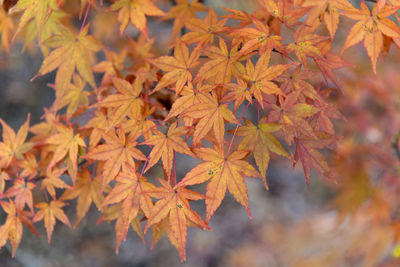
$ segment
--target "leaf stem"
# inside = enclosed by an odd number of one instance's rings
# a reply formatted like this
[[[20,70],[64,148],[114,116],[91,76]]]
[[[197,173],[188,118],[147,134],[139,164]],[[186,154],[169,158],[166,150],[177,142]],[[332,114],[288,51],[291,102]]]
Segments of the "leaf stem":
[[[238,129],[239,125],[237,125],[235,129],[234,133],[228,148],[227,155],[229,155],[232,145]],[[250,104],[250,101],[246,106],[242,113],[241,118],[240,116],[239,123],[242,120],[245,113]]]
[[[92,0],[89,0],[85,13],[85,14],[80,30],[81,33],[83,29],[86,23],[86,22],[90,8],[91,4],[92,4]]]

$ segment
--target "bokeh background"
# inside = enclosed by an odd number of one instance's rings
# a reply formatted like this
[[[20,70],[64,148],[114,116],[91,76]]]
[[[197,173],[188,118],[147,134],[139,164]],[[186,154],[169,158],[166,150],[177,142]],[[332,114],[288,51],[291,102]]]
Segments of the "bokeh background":
[[[338,147],[339,154],[331,156],[331,163],[338,173],[336,181],[326,181],[313,173],[308,191],[300,164],[294,168],[289,162],[272,158],[267,174],[270,190],[266,191],[259,180],[251,179],[246,180],[249,193],[250,206],[253,218],[249,219],[244,209],[230,195],[225,199],[210,223],[211,231],[203,231],[190,228],[188,232],[187,251],[187,262],[181,264],[176,250],[164,236],[154,249],[150,249],[150,236],[146,236],[147,244],[143,244],[133,231],[129,232],[126,242],[122,243],[118,256],[114,251],[115,238],[113,225],[105,223],[95,225],[100,215],[93,206],[76,230],[61,224],[56,225],[51,244],[48,244],[43,226],[38,227],[42,237],[38,238],[25,229],[22,241],[14,259],[11,259],[9,244],[0,250],[0,266],[44,266],[133,266],[137,267],[158,266],[293,266],[297,267],[330,266],[400,266],[400,262],[392,256],[397,243],[398,191],[398,159],[396,155],[396,135],[399,131],[400,93],[400,77],[398,73],[399,48],[393,46],[384,60],[378,60],[378,74],[374,75],[365,51],[360,44],[344,54],[346,59],[355,65],[354,70],[336,71],[344,94],[336,94],[330,101],[336,104],[348,121],[337,121],[336,128],[339,136],[343,136]],[[40,68],[42,56],[32,45],[22,54],[22,44],[17,41],[8,57],[2,54],[0,73],[0,117],[16,129],[26,120],[27,113],[31,113],[31,125],[40,121],[44,106],[49,108],[54,98],[53,90],[47,85],[55,79],[52,74],[30,81]],[[156,39],[155,48],[160,53],[165,53],[165,45],[170,34],[171,24],[150,19],[149,30]],[[251,0],[208,0],[204,4],[214,6],[218,13],[223,12],[220,5],[252,12],[258,6]],[[337,51],[341,49],[347,33],[354,21],[342,19],[336,39]],[[118,35],[110,22],[97,35],[108,38],[111,46]],[[109,14],[103,12],[91,17],[95,23],[102,25]],[[184,175],[187,162],[178,162],[178,177]],[[65,210],[69,217],[74,218],[75,207],[72,205]],[[204,204],[195,203],[194,209],[204,210]],[[128,33],[134,36],[137,32],[133,27],[128,29]],[[160,5],[168,6],[168,1],[160,1]],[[5,217],[0,212],[0,222]]]

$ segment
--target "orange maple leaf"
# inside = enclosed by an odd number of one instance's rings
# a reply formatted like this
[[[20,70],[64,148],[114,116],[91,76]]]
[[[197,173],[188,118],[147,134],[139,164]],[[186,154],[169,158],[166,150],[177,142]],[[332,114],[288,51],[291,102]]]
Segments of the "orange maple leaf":
[[[25,206],[26,203],[32,212],[33,212],[33,202],[32,189],[36,187],[35,183],[30,182],[26,182],[25,179],[21,178],[17,178],[17,179],[13,181],[13,186],[8,189],[5,193],[6,198],[7,197],[15,197],[15,205],[18,210],[23,210]]]
[[[290,158],[287,152],[275,136],[270,133],[280,130],[281,126],[280,124],[267,122],[267,118],[263,117],[259,122],[257,126],[252,123],[252,122],[245,118],[244,119],[246,125],[238,128],[237,135],[240,136],[244,136],[244,138],[239,145],[238,150],[250,150],[252,151],[258,168],[262,176],[265,177],[265,174],[268,167],[270,156],[268,151],[274,152],[274,153],[285,157]]]
[[[243,73],[244,69],[243,65],[239,62],[237,57],[238,51],[238,46],[233,46],[230,51],[229,51],[225,41],[221,38],[219,38],[219,48],[214,46],[210,46],[204,49],[204,53],[209,59],[200,69],[194,81],[195,82],[207,80],[215,84],[225,84],[230,82],[232,77],[233,76],[237,77],[241,73]]]
[[[266,69],[269,64],[270,58],[270,54],[266,53],[259,58],[255,67],[250,60],[247,61],[245,74],[241,76],[250,83],[250,94],[255,97],[262,107],[264,107],[263,101],[263,97],[262,93],[266,94],[270,94],[279,95],[284,93],[281,90],[272,80],[276,78],[292,66],[291,64],[286,65],[280,64],[271,66]]]
[[[195,156],[190,150],[186,142],[180,137],[188,131],[183,127],[177,127],[177,123],[173,123],[169,128],[167,134],[164,134],[158,131],[153,132],[156,134],[140,144],[152,145],[154,146],[149,156],[149,161],[147,166],[145,172],[158,162],[160,158],[162,159],[163,167],[169,179],[170,178],[173,165],[174,155],[175,151],[179,153],[186,154],[195,157]]]
[[[196,18],[192,18],[186,21],[185,26],[191,31],[182,36],[181,39],[184,42],[188,44],[198,43],[198,46],[203,46],[209,43],[213,43],[215,35],[223,31],[226,23],[228,19],[223,19],[218,22],[218,17],[214,10],[210,7],[206,16],[204,19]]]
[[[320,109],[314,106],[308,104],[302,103],[297,103],[292,101],[292,96],[295,92],[289,95],[283,102],[280,107],[275,105],[272,106],[274,110],[271,111],[269,115],[269,119],[273,121],[278,121],[282,126],[285,140],[288,144],[292,144],[294,137],[299,135],[306,136],[310,138],[317,138],[312,127],[306,119],[312,116],[320,111]]]
[[[62,168],[60,169],[56,168],[47,172],[45,178],[42,180],[41,185],[41,190],[46,189],[46,190],[50,195],[53,199],[56,199],[56,188],[61,189],[66,188],[70,188],[70,186],[65,183],[61,178],[60,180],[60,176],[64,174],[66,168]]]
[[[87,169],[83,168],[78,174],[77,177],[76,182],[72,188],[65,190],[63,194],[60,198],[60,200],[69,200],[73,199],[78,198],[76,211],[77,215],[76,221],[74,225],[75,229],[79,224],[88,211],[93,201],[99,210],[102,202],[104,198],[101,193],[101,177],[97,176],[91,179],[91,173]]]
[[[74,34],[68,30],[63,28],[62,32],[47,39],[43,44],[54,49],[43,61],[42,65],[37,75],[33,79],[57,69],[55,81],[56,97],[62,96],[66,94],[72,77],[76,67],[79,74],[94,88],[96,87],[93,74],[91,68],[91,54],[100,50],[102,46],[93,36],[88,35],[89,25],[86,25],[78,35]]]
[[[200,119],[196,125],[195,130],[193,134],[193,143],[198,144],[207,133],[212,129],[215,136],[219,145],[222,146],[224,138],[225,128],[224,120],[226,120],[233,123],[240,124],[231,110],[229,110],[227,104],[220,104],[215,93],[211,94],[207,93],[198,94],[201,103],[192,106],[188,108],[182,113],[181,113],[180,117],[187,117],[196,119]]]
[[[307,184],[309,187],[310,177],[310,172],[311,166],[319,173],[327,177],[331,175],[329,166],[324,157],[317,149],[321,149],[325,147],[331,143],[330,139],[325,140],[319,139],[314,140],[309,138],[299,139],[295,139],[296,146],[296,150],[294,159],[301,161],[306,179]]]
[[[176,94],[180,93],[187,82],[191,82],[192,78],[192,75],[189,69],[196,67],[199,64],[198,59],[200,55],[199,49],[195,49],[189,57],[189,50],[184,43],[180,42],[175,46],[174,53],[174,57],[168,56],[163,56],[150,61],[154,65],[162,70],[167,72],[163,76],[154,89],[153,93],[161,89],[170,85],[175,84],[175,88]]]
[[[250,103],[252,103],[252,97],[249,91],[247,82],[241,79],[238,79],[236,83],[232,83],[226,84],[223,86],[230,91],[226,93],[221,101],[224,102],[234,102],[234,111],[236,111],[242,103],[246,100]]]
[[[284,48],[281,42],[282,38],[277,35],[271,35],[269,27],[261,21],[255,18],[252,18],[252,22],[256,28],[250,27],[245,27],[232,30],[230,34],[234,38],[233,43],[244,40],[243,46],[238,53],[236,57],[238,57],[249,54],[257,49],[260,55],[270,53],[274,48],[281,53],[284,53]]]
[[[212,86],[197,84],[196,88],[194,88],[192,83],[188,82],[190,83],[182,89],[181,96],[175,99],[175,100],[168,115],[165,120],[168,120],[173,117],[180,115],[184,111],[190,107],[199,104],[201,101],[201,93],[208,93],[212,90]]]
[[[293,5],[291,0],[281,0],[277,1],[271,0],[258,0],[264,9],[273,16],[276,17],[287,26],[290,28],[294,25],[299,23],[298,20],[302,17],[308,12],[310,8],[304,7],[300,7]]]
[[[72,77],[72,83],[68,86],[68,90],[64,95],[60,95],[55,101],[53,105],[56,111],[68,105],[66,113],[69,118],[73,115],[80,105],[87,107],[89,102],[88,97],[89,93],[84,90],[86,83],[84,79],[77,74],[75,72]]]
[[[305,34],[300,31],[297,31],[294,36],[295,42],[288,45],[287,49],[290,53],[293,50],[300,63],[307,67],[307,56],[318,59],[323,57],[322,52],[315,46],[319,43],[329,38],[329,37],[320,36],[315,34]]]
[[[64,159],[64,157],[68,155],[68,160],[70,161],[71,165],[69,172],[73,181],[75,182],[77,170],[78,170],[78,153],[80,147],[86,147],[86,145],[80,134],[74,134],[74,130],[61,124],[56,125],[57,132],[51,136],[46,140],[46,143],[56,146],[52,159],[48,165],[47,170],[48,171],[59,162]]]
[[[103,167],[103,188],[108,185],[110,181],[114,179],[122,167],[125,167],[124,163],[128,163],[131,166],[135,166],[134,159],[141,160],[145,160],[147,159],[140,150],[136,148],[137,143],[135,140],[139,137],[137,133],[133,132],[127,136],[122,129],[118,129],[116,132],[113,130],[103,134],[103,139],[107,142],[104,144],[98,145],[85,156],[90,159],[106,161]]]
[[[13,159],[15,158],[19,160],[23,160],[23,154],[30,150],[33,146],[33,143],[29,142],[25,142],[28,133],[29,127],[30,114],[29,113],[27,119],[24,123],[19,130],[16,135],[15,132],[12,128],[1,119],[0,120],[1,125],[2,123],[3,130],[2,137],[4,142],[0,142],[0,167],[5,167],[9,166]]]
[[[400,29],[391,19],[385,18],[392,15],[397,11],[399,7],[390,7],[386,6],[378,11],[378,5],[375,5],[371,13],[368,7],[364,2],[361,2],[360,10],[354,8],[346,10],[342,12],[343,15],[355,20],[359,20],[352,28],[347,36],[346,41],[342,49],[342,53],[348,48],[364,40],[364,46],[371,61],[374,73],[376,73],[376,63],[383,46],[383,34],[393,38],[400,38]]]
[[[14,257],[16,250],[20,244],[23,232],[23,226],[21,221],[17,215],[17,211],[15,206],[11,199],[10,202],[0,202],[2,208],[8,215],[6,220],[0,228],[0,248],[4,246],[9,239],[12,247],[12,257]]]
[[[163,16],[166,14],[161,10],[150,0],[118,0],[110,6],[110,10],[114,11],[119,10],[118,17],[118,21],[121,23],[120,28],[120,34],[122,35],[128,25],[129,21],[147,37],[147,33],[146,16]]]
[[[113,83],[118,92],[119,93],[111,94],[101,101],[98,105],[103,107],[112,108],[114,109],[109,116],[110,123],[106,131],[117,125],[124,119],[128,116],[132,118],[139,118],[141,115],[141,107],[143,106],[143,102],[139,96],[142,90],[142,83],[139,79],[135,79],[133,85],[127,81],[119,78],[113,78]]]
[[[172,187],[167,181],[159,179],[162,186],[148,193],[153,197],[161,199],[155,203],[154,207],[153,207],[144,231],[146,232],[149,227],[159,222],[168,216],[169,220],[169,226],[172,231],[172,235],[168,237],[172,238],[171,242],[178,250],[182,262],[186,260],[186,255],[185,251],[188,221],[191,221],[205,230],[207,226],[196,212],[192,210],[188,200],[199,200],[204,199],[204,196],[196,192],[183,188],[185,187],[178,186]]]
[[[58,5],[57,0],[27,0],[23,1],[18,1],[16,5],[12,8],[13,12],[19,12],[23,11],[23,15],[21,16],[19,24],[15,34],[16,36],[30,20],[34,18],[36,28],[39,34],[43,31],[47,21],[53,11],[58,10]]]
[[[10,41],[10,33],[14,28],[14,24],[12,19],[10,15],[8,15],[6,11],[3,9],[1,9],[0,12],[0,19],[1,23],[0,25],[1,39],[1,43],[7,53],[11,52],[10,51],[10,45],[9,47]]]
[[[338,28],[339,20],[340,15],[339,10],[344,10],[353,8],[352,4],[347,0],[307,0],[301,5],[304,7],[312,7],[312,8],[306,19],[304,27],[310,27],[314,29],[320,24],[321,17],[322,17],[327,28],[329,32],[331,39],[333,39]],[[307,29],[308,32],[311,29]]]
[[[209,180],[211,181],[207,184],[206,201],[205,199],[207,209],[206,221],[209,221],[211,217],[220,205],[225,195],[227,189],[246,210],[250,218],[251,217],[249,208],[247,188],[244,182],[244,176],[253,177],[261,177],[251,164],[243,160],[248,155],[248,151],[239,150],[227,155],[218,147],[214,145],[214,149],[206,148],[195,149],[195,154],[200,158],[206,162],[200,164],[193,168],[177,185],[178,187],[204,183]]]
[[[17,249],[21,241],[23,233],[23,224],[25,224],[31,232],[38,236],[39,236],[33,224],[29,218],[31,213],[17,209],[13,202],[10,198],[8,202],[1,202],[0,200],[0,205],[7,214],[7,218],[5,222],[1,225],[0,230],[0,248],[2,248],[7,242],[9,239],[12,247],[12,257],[14,257]]]
[[[144,193],[155,189],[154,185],[148,182],[146,178],[138,175],[133,167],[126,164],[126,170],[120,173],[116,178],[116,184],[109,194],[105,198],[101,206],[103,207],[110,204],[121,203],[120,214],[121,221],[117,222],[115,226],[116,236],[116,245],[115,247],[117,254],[121,241],[125,239],[130,225],[135,221],[140,211],[142,211],[146,217],[149,217],[153,206],[152,200],[149,195]]]
[[[3,193],[4,193],[6,181],[10,180],[10,178],[8,174],[6,172],[2,171],[0,173],[0,199]]]
[[[196,17],[196,12],[206,11],[207,7],[203,4],[198,2],[198,0],[188,1],[190,0],[176,0],[177,5],[173,6],[166,15],[165,19],[174,19],[171,40],[175,40],[182,28],[184,27],[185,23],[191,19]]]
[[[48,239],[48,243],[50,243],[52,234],[56,223],[56,218],[68,226],[71,227],[70,223],[68,218],[62,209],[62,207],[66,206],[67,204],[61,201],[57,200],[53,200],[49,203],[45,202],[40,202],[34,206],[40,209],[35,215],[32,222],[36,222],[44,220],[44,224],[47,232]]]

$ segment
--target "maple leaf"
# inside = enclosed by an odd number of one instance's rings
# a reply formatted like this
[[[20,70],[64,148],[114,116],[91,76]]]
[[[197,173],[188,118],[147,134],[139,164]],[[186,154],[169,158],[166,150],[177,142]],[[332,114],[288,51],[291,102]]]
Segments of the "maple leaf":
[[[44,42],[44,45],[55,49],[44,59],[41,67],[37,75],[33,79],[39,76],[49,73],[57,68],[57,71],[55,81],[56,97],[62,96],[66,94],[73,74],[76,68],[79,74],[94,88],[96,88],[93,75],[91,68],[91,53],[99,51],[102,46],[93,36],[88,35],[89,25],[86,25],[78,35],[74,34],[67,29],[63,29],[61,34],[52,36]]]
[[[271,81],[280,75],[293,65],[284,65],[282,64],[274,65],[266,69],[265,69],[269,64],[270,58],[270,54],[263,54],[258,60],[255,67],[252,62],[248,59],[246,66],[246,72],[241,76],[251,84],[249,93],[255,97],[262,107],[264,107],[262,93],[267,94],[284,94],[281,90],[276,84]]]
[[[15,27],[12,19],[11,16],[9,16],[5,10],[1,9],[0,10],[0,21],[1,43],[8,54],[10,51],[9,42],[10,44],[10,33],[14,28]]]
[[[140,150],[136,149],[137,142],[135,141],[138,137],[138,134],[134,132],[126,136],[122,129],[118,129],[116,132],[113,129],[109,132],[103,134],[103,139],[107,142],[104,144],[98,145],[90,151],[85,157],[90,159],[106,161],[103,168],[103,188],[111,182],[126,162],[131,166],[135,166],[134,159],[141,160],[145,160],[147,159]]]
[[[192,83],[189,82],[189,84],[183,88],[182,93],[181,91],[181,96],[177,97],[174,102],[168,115],[164,120],[168,120],[173,117],[180,115],[182,113],[187,109],[192,106],[199,104],[201,101],[201,94],[204,93],[209,93],[213,87],[211,86],[197,84],[196,88],[194,88]]]
[[[174,57],[168,56],[163,56],[150,61],[154,65],[162,70],[167,72],[163,76],[154,89],[153,92],[155,92],[161,89],[170,85],[175,84],[175,88],[176,94],[179,94],[187,82],[190,82],[192,79],[192,75],[189,69],[196,67],[199,64],[198,59],[200,55],[199,49],[195,49],[189,57],[189,50],[184,43],[180,42],[175,46],[174,53]]]
[[[50,12],[48,16],[42,29],[38,29],[36,21],[32,20],[28,23],[24,32],[25,35],[24,40],[24,45],[22,51],[29,50],[31,46],[35,46],[37,44],[33,44],[37,39],[40,46],[40,48],[44,56],[48,55],[51,49],[42,42],[48,39],[54,35],[62,35],[66,28],[62,22],[67,17],[67,13],[66,13],[60,9],[57,9],[56,12]]]
[[[302,69],[299,65],[292,73],[286,72],[283,73],[277,78],[275,80],[281,83],[280,88],[286,93],[297,92],[305,97],[312,99],[316,99],[320,98],[313,86],[307,80],[311,78],[317,74],[312,71],[306,69]]]
[[[222,102],[234,102],[234,111],[236,112],[240,105],[246,100],[250,103],[252,103],[252,97],[248,89],[248,84],[244,81],[241,79],[237,79],[237,83],[233,83],[225,84],[223,88],[225,88],[229,90],[223,97],[221,101]]]
[[[143,106],[143,102],[140,97],[142,90],[142,83],[139,79],[135,79],[133,85],[127,81],[119,78],[113,78],[113,83],[118,92],[115,94],[111,94],[101,101],[98,105],[104,107],[111,108],[115,108],[109,116],[111,121],[106,130],[107,131],[111,128],[119,124],[122,120],[128,116],[131,117],[136,118],[141,116],[141,107]]]
[[[309,187],[310,177],[310,172],[311,166],[319,173],[325,176],[330,177],[330,169],[328,164],[321,153],[316,149],[320,149],[326,146],[327,142],[321,139],[314,140],[307,138],[301,139],[295,138],[296,148],[295,156],[294,158],[296,161],[300,159],[302,164],[307,184]],[[329,138],[327,141],[330,142]]]
[[[55,149],[54,154],[47,168],[47,172],[48,171],[59,162],[64,159],[64,157],[68,155],[67,159],[68,158],[71,164],[71,168],[69,172],[73,181],[75,182],[77,170],[78,168],[77,164],[79,148],[82,147],[86,147],[86,145],[80,134],[74,134],[74,130],[61,124],[56,125],[57,132],[45,140],[47,144],[56,145]]]
[[[307,8],[304,4],[302,8],[291,4],[291,0],[282,0],[278,1],[268,0],[257,0],[267,12],[276,17],[286,25],[290,28],[295,24],[299,24],[298,19],[302,18],[309,10],[311,8]]]
[[[295,40],[296,41],[288,45],[287,49],[289,52],[294,51],[300,63],[307,67],[307,56],[309,56],[313,58],[322,58],[322,54],[320,50],[316,47],[317,44],[327,39],[329,37],[319,36],[315,34],[306,34],[306,35],[300,32],[296,32],[294,36]]]
[[[209,43],[213,43],[215,35],[222,32],[227,21],[227,19],[223,19],[218,22],[218,17],[214,10],[210,7],[206,16],[204,19],[192,18],[186,21],[185,25],[191,32],[187,33],[181,37],[182,41],[188,44],[198,43],[198,46],[203,46]]]
[[[42,181],[41,186],[41,191],[45,188],[50,195],[53,199],[56,199],[56,193],[55,188],[62,189],[66,188],[70,188],[70,186],[65,183],[61,178],[60,180],[60,176],[63,175],[66,169],[65,168],[61,168],[61,169],[56,168],[47,172],[45,177]]]
[[[88,121],[84,127],[85,128],[91,128],[91,130],[89,138],[89,148],[92,148],[96,146],[100,141],[104,132],[106,132],[106,130],[110,129],[111,122],[109,114],[113,111],[109,108],[106,112],[102,109],[99,109],[95,111],[93,116],[90,121]]]
[[[240,25],[239,26],[243,28],[248,25],[252,23],[252,21],[255,16],[252,14],[247,13],[246,11],[233,9],[225,7],[222,7],[223,9],[232,14],[228,14],[223,16],[225,18],[238,20],[240,21]]]
[[[110,10],[113,11],[119,10],[118,17],[118,21],[121,23],[120,28],[120,34],[122,35],[126,28],[130,20],[133,25],[138,29],[147,37],[147,33],[146,16],[144,15],[151,16],[163,16],[166,14],[161,10],[150,0],[118,0],[110,6]]]
[[[240,124],[237,120],[234,114],[228,108],[228,104],[220,104],[215,93],[211,94],[206,93],[204,94],[198,94],[200,100],[199,104],[192,106],[186,109],[180,116],[193,118],[196,119],[200,119],[196,125],[195,130],[193,134],[193,143],[198,144],[208,132],[212,129],[218,143],[222,148],[223,144],[224,136],[225,131],[224,120],[226,120],[233,123]]]
[[[34,154],[34,153],[29,152],[27,153],[26,153],[23,160],[18,163],[22,170],[20,173],[20,177],[28,177],[28,180],[34,178],[37,173],[39,168],[38,163]]]
[[[33,204],[32,189],[36,187],[35,183],[30,182],[26,182],[24,178],[18,178],[13,181],[13,186],[8,189],[5,193],[6,198],[7,197],[15,197],[15,205],[18,210],[23,210],[25,206],[26,203],[32,212],[33,212]]]
[[[364,40],[364,46],[371,61],[374,73],[376,73],[376,63],[383,46],[383,34],[384,34],[393,38],[400,38],[400,29],[391,19],[385,18],[395,13],[398,9],[398,7],[390,7],[386,6],[379,10],[376,4],[371,12],[365,3],[361,1],[360,10],[353,8],[342,12],[343,15],[358,21],[352,28],[347,36],[346,41],[342,49],[342,53],[347,49],[363,40]]]
[[[145,35],[141,34],[138,39],[137,41],[128,38],[128,43],[129,49],[128,54],[132,59],[133,60],[139,64],[134,64],[139,68],[142,66],[148,67],[150,60],[151,59],[155,57],[155,55],[153,52],[153,46],[155,39],[146,39]]]
[[[33,147],[33,143],[29,142],[25,142],[28,133],[29,127],[30,114],[29,113],[27,119],[24,123],[19,130],[16,135],[15,132],[12,128],[1,119],[0,120],[1,125],[2,123],[3,130],[2,137],[4,142],[0,142],[0,167],[8,167],[14,158],[21,160],[23,159],[23,154],[30,150]]]
[[[277,35],[270,35],[270,30],[268,26],[261,21],[255,18],[252,18],[252,22],[256,28],[250,27],[245,27],[232,30],[231,31],[230,35],[234,37],[233,44],[234,44],[244,38],[244,42],[242,47],[236,56],[237,57],[249,54],[254,51],[259,50],[259,55],[268,54],[274,49],[275,49],[281,53],[284,53],[284,48],[280,41],[281,41],[281,37]],[[238,39],[238,41],[235,40]]]
[[[40,35],[45,26],[47,20],[52,12],[58,9],[58,0],[24,0],[22,1],[18,1],[16,5],[13,8],[13,12],[19,12],[23,11],[24,12],[20,19],[18,27],[15,34],[16,36],[20,31],[31,19],[35,19],[36,28],[39,34]]]
[[[340,18],[339,9],[344,10],[353,8],[352,4],[347,0],[307,0],[301,4],[304,7],[312,7],[312,8],[306,19],[304,27],[309,27],[314,28],[318,27],[320,21],[322,17],[327,28],[329,32],[331,39],[333,39],[337,30],[339,22],[339,16]],[[313,30],[307,29],[309,31]]]
[[[96,176],[92,180],[90,172],[86,169],[82,167],[82,171],[79,172],[77,176],[76,182],[72,188],[65,190],[63,194],[60,198],[60,200],[69,200],[73,199],[78,198],[77,203],[77,217],[73,228],[76,228],[79,224],[88,211],[93,201],[99,210],[104,198],[101,193],[101,181],[100,176]]]
[[[61,96],[54,101],[53,107],[58,110],[68,105],[66,113],[68,117],[71,117],[73,113],[77,110],[80,104],[84,105],[86,108],[88,105],[88,97],[89,93],[84,90],[86,83],[78,74],[74,73],[72,79],[73,83],[72,83],[67,87],[69,88],[65,95]]]
[[[6,172],[2,171],[0,173],[0,196],[2,195],[5,189],[5,187],[6,181],[10,180],[10,178],[9,176]]]
[[[215,146],[214,149],[206,148],[195,149],[194,151],[197,156],[206,162],[199,164],[186,174],[184,178],[177,184],[177,187],[204,183],[209,180],[211,181],[207,184],[206,199],[206,209],[207,213],[206,217],[206,221],[209,221],[211,217],[220,205],[225,195],[227,189],[246,210],[250,218],[251,217],[249,208],[247,188],[244,182],[244,176],[253,177],[260,177],[260,175],[251,164],[243,160],[248,155],[248,151],[237,150],[229,155],[225,155],[223,151],[219,147]]]
[[[145,139],[150,137],[152,134],[153,129],[157,127],[156,126],[155,122],[150,119],[149,116],[150,116],[155,112],[155,108],[154,106],[150,107],[150,105],[146,104],[145,104],[140,117],[133,118],[129,118],[129,119],[122,123],[121,128],[126,132],[134,132],[141,133]]]
[[[118,249],[121,241],[125,239],[130,225],[135,221],[140,211],[142,211],[146,217],[150,216],[151,211],[153,204],[149,195],[143,192],[154,190],[154,185],[148,182],[146,178],[138,175],[133,167],[127,164],[126,165],[126,171],[120,173],[116,178],[116,184],[114,187],[104,200],[101,207],[112,204],[118,203],[122,203],[119,216],[118,217],[122,219],[115,224],[116,238],[116,251],[118,254]]]
[[[319,58],[313,58],[315,62],[318,66],[320,70],[326,81],[330,80],[331,81],[340,89],[341,87],[336,77],[333,72],[334,69],[338,69],[344,67],[353,67],[353,65],[349,63],[337,55],[333,54],[329,52],[331,49],[331,42],[332,41],[328,40],[327,41],[321,42],[317,44],[317,47],[321,52],[323,56],[322,58],[318,57]]]
[[[59,220],[68,226],[71,227],[70,223],[68,218],[62,209],[62,208],[68,204],[58,200],[53,200],[49,203],[45,202],[40,202],[34,206],[40,209],[33,218],[33,222],[37,222],[43,220],[44,220],[44,224],[47,232],[48,239],[48,243],[50,243],[51,238],[57,218]]]
[[[3,209],[8,215],[6,220],[0,228],[0,247],[1,249],[6,243],[9,239],[12,247],[12,257],[14,257],[16,250],[20,244],[23,232],[23,227],[22,223],[20,219],[17,215],[17,212],[14,204],[11,199],[9,202],[0,202],[0,204]]]
[[[244,138],[239,145],[238,150],[252,150],[258,168],[262,176],[264,177],[267,170],[270,158],[269,151],[274,153],[285,157],[290,158],[287,152],[275,136],[270,133],[280,130],[281,127],[282,126],[276,123],[267,122],[267,117],[263,117],[259,122],[257,126],[252,123],[252,122],[245,118],[244,119],[246,125],[238,128],[237,135],[240,136],[244,136]],[[266,180],[264,185],[267,187]]]
[[[190,150],[186,142],[180,137],[188,131],[183,127],[177,127],[177,123],[173,123],[169,128],[167,134],[164,134],[158,131],[154,132],[155,134],[141,144],[152,145],[154,146],[149,156],[149,161],[147,166],[145,172],[153,166],[158,162],[160,158],[162,159],[163,167],[169,179],[170,178],[173,165],[174,155],[175,151],[179,153],[186,154],[195,157],[195,156]]]
[[[175,40],[182,28],[184,27],[185,23],[191,19],[196,17],[196,12],[206,11],[207,7],[203,4],[196,0],[191,1],[187,0],[176,0],[177,5],[173,6],[166,15],[165,19],[174,19],[171,40]]]
[[[106,49],[104,49],[106,60],[100,62],[93,66],[93,71],[95,72],[99,72],[104,73],[101,84],[101,86],[104,86],[109,84],[112,83],[113,78],[117,76],[124,67],[124,62],[126,58],[128,51],[124,48],[118,55],[116,52]]]
[[[272,110],[269,115],[269,120],[274,121],[278,121],[282,126],[285,140],[288,144],[292,144],[294,137],[298,135],[307,136],[310,138],[316,138],[314,131],[307,119],[320,111],[320,109],[314,106],[308,104],[302,103],[295,103],[294,96],[295,100],[298,96],[295,91],[294,93],[289,94],[287,98],[283,102],[280,107],[274,105]]]
[[[44,113],[46,113],[42,116],[46,119],[45,120],[30,127],[30,133],[31,131],[34,135],[31,140],[36,142],[41,142],[46,139],[54,133],[55,133],[56,129],[56,123],[59,119],[54,112],[44,108]]]
[[[155,204],[148,219],[148,221],[144,231],[146,232],[149,227],[159,222],[168,216],[170,228],[172,232],[172,240],[169,235],[172,244],[176,247],[180,255],[181,261],[186,261],[186,255],[185,251],[186,245],[187,228],[188,222],[186,221],[191,221],[200,226],[204,231],[207,226],[202,220],[200,216],[194,211],[191,208],[188,200],[199,200],[204,199],[204,196],[198,193],[179,186],[172,187],[167,181],[159,179],[162,186],[148,193],[152,196],[161,199],[155,203]]]
[[[199,70],[194,82],[208,80],[212,83],[217,84],[221,84],[230,83],[232,75],[235,76],[239,76],[239,74],[244,72],[244,68],[242,64],[236,60],[238,59],[236,56],[238,52],[237,50],[237,46],[232,46],[230,53],[225,42],[222,38],[219,38],[219,48],[212,46],[208,47],[204,49],[204,53],[209,59]]]
[[[126,236],[130,226],[138,235],[145,244],[144,236],[140,222],[139,216],[135,217],[130,224],[125,221],[123,216],[121,216],[122,212],[122,202],[117,204],[103,209],[101,218],[96,222],[97,224],[104,221],[109,221],[116,220],[115,225],[115,229],[116,243],[115,250],[118,255],[120,243],[124,240],[126,240]]]

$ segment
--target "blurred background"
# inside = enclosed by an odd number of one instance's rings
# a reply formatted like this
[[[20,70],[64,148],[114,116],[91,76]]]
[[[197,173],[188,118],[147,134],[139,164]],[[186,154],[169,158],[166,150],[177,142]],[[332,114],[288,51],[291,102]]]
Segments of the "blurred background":
[[[312,267],[325,266],[400,266],[400,261],[393,256],[399,237],[399,201],[398,143],[400,102],[399,47],[392,47],[384,60],[379,59],[377,75],[373,74],[365,49],[360,44],[344,53],[344,58],[355,65],[354,69],[338,70],[336,74],[342,86],[343,94],[335,94],[329,101],[335,104],[348,120],[336,122],[337,135],[341,137],[338,147],[338,154],[331,156],[330,161],[337,173],[335,181],[326,181],[313,173],[308,191],[301,166],[294,167],[288,162],[273,158],[266,173],[270,190],[266,191],[259,180],[250,179],[246,180],[253,219],[249,219],[244,209],[229,194],[210,222],[211,231],[189,228],[187,242],[187,262],[181,264],[176,250],[165,237],[150,251],[150,236],[146,236],[147,244],[143,244],[139,237],[130,230],[126,242],[122,243],[118,256],[114,251],[115,237],[113,224],[102,223],[95,225],[100,215],[94,206],[76,230],[57,223],[51,244],[47,244],[43,225],[38,227],[42,236],[38,238],[24,228],[23,240],[13,260],[8,245],[0,250],[0,267],[19,266],[132,266],[136,267],[159,266],[278,266]],[[26,120],[27,113],[31,113],[31,125],[40,121],[44,107],[49,107],[54,99],[53,90],[47,85],[54,80],[54,74],[46,75],[29,82],[41,66],[42,55],[32,45],[22,54],[22,43],[16,42],[9,56],[2,55],[0,73],[0,117],[16,129]],[[165,53],[165,43],[171,29],[171,23],[149,19],[150,36],[156,37],[155,50],[159,53]],[[221,14],[223,6],[252,12],[258,5],[252,1],[230,0],[208,0],[204,4],[214,6],[216,11]],[[348,32],[354,21],[342,19],[335,41],[338,46],[333,50],[340,51]],[[113,44],[112,40],[118,37],[118,27],[111,23],[102,30],[94,33]],[[104,12],[89,18],[100,25],[109,14]],[[178,175],[184,176],[186,162],[181,162],[178,168]],[[75,215],[75,208],[73,204],[65,210],[72,219]],[[194,203],[194,210],[205,210],[204,204]],[[159,0],[160,8],[168,6],[168,1]],[[138,32],[132,27],[126,31],[133,36]]]

